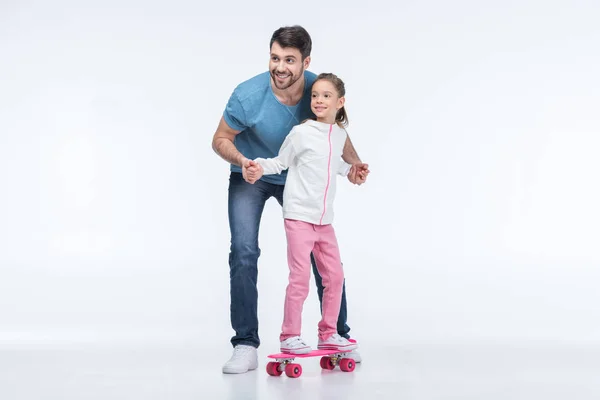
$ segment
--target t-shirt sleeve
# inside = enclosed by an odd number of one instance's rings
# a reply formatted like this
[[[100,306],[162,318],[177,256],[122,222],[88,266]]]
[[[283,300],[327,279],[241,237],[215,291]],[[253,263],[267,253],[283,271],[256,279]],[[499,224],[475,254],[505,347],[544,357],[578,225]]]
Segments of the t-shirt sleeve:
[[[225,108],[223,115],[225,121],[229,126],[231,128],[235,130],[242,131],[248,126],[245,112],[241,103],[238,96],[237,91],[234,91],[230,97],[228,102]]]

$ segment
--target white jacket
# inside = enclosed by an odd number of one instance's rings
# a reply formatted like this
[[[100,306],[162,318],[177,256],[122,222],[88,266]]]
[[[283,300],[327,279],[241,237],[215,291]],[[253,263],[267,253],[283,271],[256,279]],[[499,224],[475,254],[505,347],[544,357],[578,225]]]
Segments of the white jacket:
[[[336,174],[347,176],[351,166],[343,161],[341,157],[347,136],[346,131],[337,125],[308,120],[304,123],[294,127],[284,141],[277,157],[268,159],[260,158],[254,160],[264,168],[264,174],[278,174],[289,168],[284,190],[283,211],[284,218],[298,220],[320,225],[332,224],[334,215],[333,206],[336,190]]]

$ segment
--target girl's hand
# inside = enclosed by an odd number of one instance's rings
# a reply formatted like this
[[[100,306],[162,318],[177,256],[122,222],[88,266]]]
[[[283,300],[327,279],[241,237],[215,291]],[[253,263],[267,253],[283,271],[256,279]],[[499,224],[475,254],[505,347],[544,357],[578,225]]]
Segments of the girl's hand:
[[[357,163],[352,166],[348,175],[348,179],[351,183],[355,184],[360,185],[366,182],[367,177],[370,172],[368,168],[368,164],[364,163]]]

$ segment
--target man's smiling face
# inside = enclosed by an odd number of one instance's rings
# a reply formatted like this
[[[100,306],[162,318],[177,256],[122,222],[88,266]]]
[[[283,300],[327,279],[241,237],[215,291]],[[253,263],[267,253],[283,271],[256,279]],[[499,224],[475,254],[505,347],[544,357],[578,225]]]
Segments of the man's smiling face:
[[[298,49],[290,47],[282,48],[278,42],[274,42],[271,48],[269,69],[273,83],[277,89],[284,90],[290,87],[301,78],[310,61],[308,56],[305,60],[302,60],[302,55]]]

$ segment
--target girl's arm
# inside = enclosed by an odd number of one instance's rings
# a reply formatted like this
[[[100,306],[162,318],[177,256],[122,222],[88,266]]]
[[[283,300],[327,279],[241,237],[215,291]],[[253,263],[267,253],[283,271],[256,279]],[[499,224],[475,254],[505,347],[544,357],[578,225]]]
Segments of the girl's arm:
[[[352,165],[349,164],[342,160],[341,160],[338,167],[337,172],[337,174],[345,177],[346,176],[347,176],[352,166]]]
[[[345,133],[347,134],[345,144],[343,148],[343,152],[342,157],[344,161],[349,163],[353,165],[362,162],[357,153],[347,132]]]
[[[293,131],[285,139],[280,149],[277,157],[265,159],[266,158],[256,158],[254,161],[261,165],[266,175],[271,174],[280,174],[284,170],[289,168],[295,158],[296,154],[292,141],[293,135]]]

